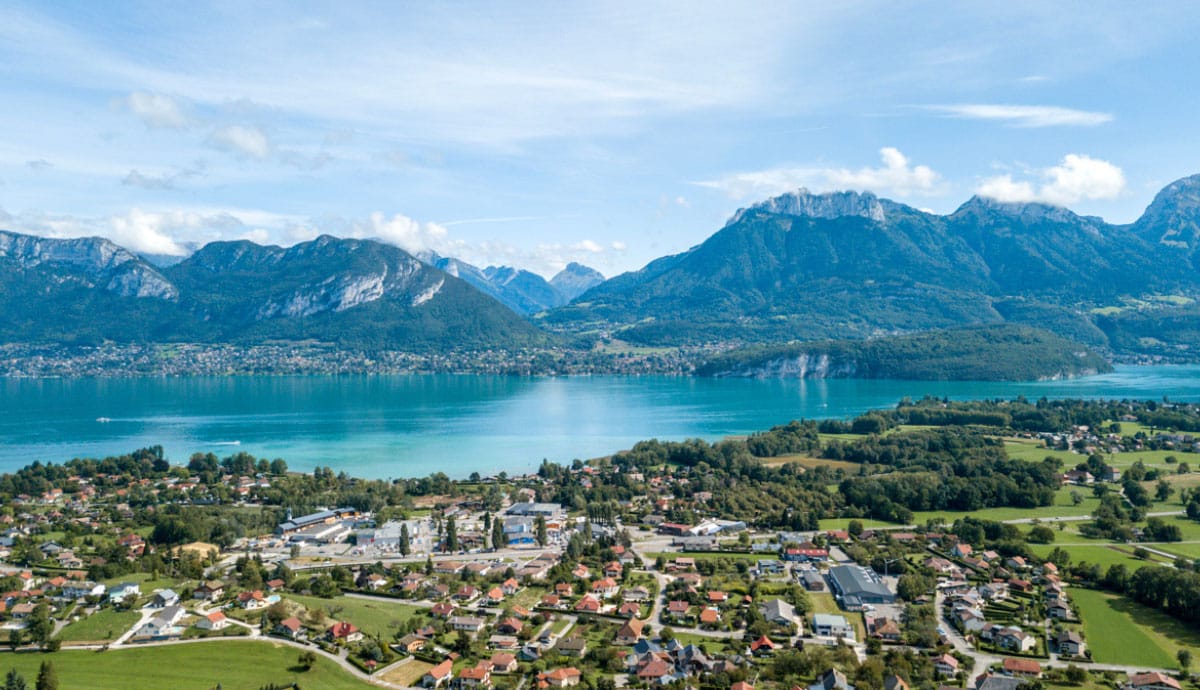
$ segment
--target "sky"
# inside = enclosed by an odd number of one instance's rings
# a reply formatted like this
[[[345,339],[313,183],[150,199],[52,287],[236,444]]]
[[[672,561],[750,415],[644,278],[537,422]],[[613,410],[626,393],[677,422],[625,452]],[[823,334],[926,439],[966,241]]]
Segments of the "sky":
[[[1200,3],[1052,2],[600,2],[310,3],[16,2],[0,6],[0,228],[54,237],[102,235],[141,253],[179,256],[210,240],[247,239],[286,246],[324,234],[378,238],[412,251],[430,250],[477,264],[516,265],[548,276],[575,260],[611,276],[700,243],[740,207],[795,189],[869,191],[938,213],[950,213],[975,193],[1009,201],[1043,201],[1120,223],[1133,221],[1168,182],[1200,171],[1200,89],[1195,88]]]

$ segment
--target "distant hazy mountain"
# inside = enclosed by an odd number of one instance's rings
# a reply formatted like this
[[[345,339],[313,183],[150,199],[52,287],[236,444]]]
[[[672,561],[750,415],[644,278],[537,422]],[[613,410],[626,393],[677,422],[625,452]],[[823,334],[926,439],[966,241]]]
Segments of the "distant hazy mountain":
[[[310,339],[356,347],[410,349],[452,349],[462,347],[516,347],[547,342],[547,337],[504,306],[460,280],[423,263],[397,247],[372,241],[344,240],[326,236],[286,249],[243,241],[211,243],[178,264],[160,270],[104,239],[52,240],[0,232],[0,339],[11,341],[164,341],[251,342]]]
[[[604,281],[604,276],[594,269],[575,262],[571,262],[550,280],[550,285],[557,290],[563,299],[563,304],[570,302],[580,295]]]
[[[550,281],[528,271],[505,266],[501,267],[490,266],[482,269],[461,260],[427,252],[419,256],[423,261],[470,283],[480,290],[494,297],[522,315],[529,315],[566,304],[583,291],[603,281],[603,276],[593,269],[572,262]]]
[[[585,292],[569,305],[547,313],[545,321],[556,329],[615,331],[630,341],[663,344],[720,340],[771,341],[856,338],[1002,321],[1040,326],[1075,339],[1101,345],[1115,339],[1126,345],[1165,312],[1123,306],[1158,299],[1181,306],[1168,313],[1187,322],[1200,316],[1187,302],[1200,294],[1200,272],[1195,271],[1200,198],[1200,177],[1176,182],[1163,191],[1138,223],[1122,227],[1046,204],[1011,204],[975,197],[948,216],[934,215],[867,193],[812,194],[802,189],[738,211],[721,230],[688,252],[655,260],[639,271],[617,276]],[[1156,329],[1155,337],[1172,347],[1188,345],[1171,336],[1175,324]]]

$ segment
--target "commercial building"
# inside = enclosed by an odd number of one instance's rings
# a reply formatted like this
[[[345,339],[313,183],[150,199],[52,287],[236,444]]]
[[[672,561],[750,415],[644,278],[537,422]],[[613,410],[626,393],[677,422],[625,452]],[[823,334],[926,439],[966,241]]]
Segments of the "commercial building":
[[[861,566],[853,565],[851,566],[837,566],[829,569],[829,581],[835,595],[847,610],[861,610],[866,604],[891,604],[896,602],[896,595],[873,570]]]

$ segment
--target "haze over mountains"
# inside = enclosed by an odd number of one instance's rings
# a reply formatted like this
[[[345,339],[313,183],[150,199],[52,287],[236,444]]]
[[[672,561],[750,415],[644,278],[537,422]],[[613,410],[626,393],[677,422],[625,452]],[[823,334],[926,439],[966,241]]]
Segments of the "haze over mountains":
[[[520,269],[475,266],[433,254],[419,258],[384,242],[323,237],[286,249],[243,241],[210,243],[179,264],[159,267],[103,239],[54,240],[0,232],[0,338],[9,342],[183,341],[224,342],[313,339],[357,347],[424,350],[441,348],[514,347],[559,342],[558,333],[614,336],[633,342],[658,345],[862,338],[967,325],[1006,322],[1036,326],[1077,341],[1125,352],[1190,356],[1200,339],[1200,312],[1194,302],[1200,283],[1200,175],[1169,184],[1133,225],[1115,225],[1053,206],[972,198],[949,216],[934,215],[866,193],[811,194],[802,190],[741,209],[716,233],[692,249],[605,281],[593,270],[573,264],[549,281]]]

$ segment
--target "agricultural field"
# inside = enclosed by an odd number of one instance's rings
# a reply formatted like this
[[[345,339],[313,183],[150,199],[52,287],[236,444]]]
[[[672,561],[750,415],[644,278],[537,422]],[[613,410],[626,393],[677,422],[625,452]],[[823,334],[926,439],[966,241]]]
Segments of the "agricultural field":
[[[1070,596],[1084,623],[1085,634],[1096,662],[1164,668],[1176,668],[1176,652],[1183,648],[1193,649],[1200,648],[1200,632],[1187,627],[1172,617],[1113,594],[1073,587]]]
[[[819,521],[819,529],[824,531],[833,530],[846,530],[850,522],[856,519],[867,529],[876,528],[887,528],[897,526],[893,523],[879,520],[864,518],[833,518],[829,519],[824,519]]]
[[[1131,554],[1135,546],[1097,543],[1093,544],[1071,544],[1030,545],[1031,550],[1040,557],[1045,557],[1057,546],[1068,552],[1071,556],[1071,564],[1086,563],[1099,565],[1105,570],[1112,565],[1120,563],[1125,565],[1131,571],[1147,565],[1159,564],[1170,560],[1155,556],[1150,560],[1142,560],[1134,558]]]
[[[1089,515],[1099,504],[1099,499],[1095,498],[1088,487],[1064,486],[1056,492],[1054,505],[1035,508],[988,508],[975,511],[924,511],[914,513],[913,520],[915,524],[922,524],[931,519],[942,519],[948,524],[961,517],[970,516],[979,519],[1000,521],[1031,518],[1047,519],[1057,517],[1075,517]],[[1082,502],[1076,505],[1071,497],[1073,492],[1082,496]]]
[[[297,667],[298,649],[277,643],[238,641],[217,641],[97,652],[80,650],[43,654],[6,654],[0,670],[16,669],[31,687],[43,660],[53,662],[62,688],[87,688],[91,690],[157,690],[162,687],[183,690],[209,690],[219,684],[227,688],[257,688],[269,684],[297,683],[301,686],[334,690],[358,690],[371,687],[320,655],[315,666],[306,672]]]

